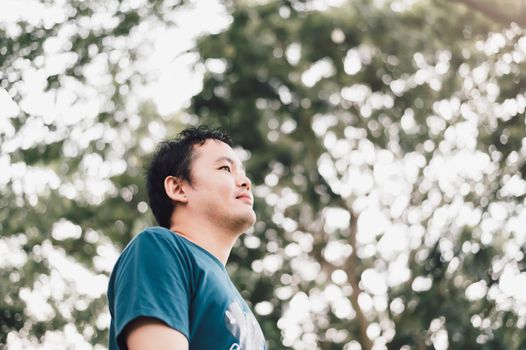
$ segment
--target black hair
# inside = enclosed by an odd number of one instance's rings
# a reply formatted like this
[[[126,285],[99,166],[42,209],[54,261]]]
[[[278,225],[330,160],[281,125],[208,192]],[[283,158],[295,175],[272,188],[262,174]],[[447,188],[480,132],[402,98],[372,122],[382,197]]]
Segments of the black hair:
[[[211,129],[206,126],[188,128],[179,133],[175,139],[162,141],[158,145],[155,151],[151,157],[146,170],[146,182],[150,207],[159,225],[168,228],[171,226],[171,217],[175,208],[175,203],[167,196],[164,186],[164,181],[166,177],[173,176],[178,178],[191,184],[192,180],[191,167],[194,154],[193,150],[193,146],[197,144],[202,145],[210,139],[221,141],[232,147],[232,141],[229,135],[221,129]]]

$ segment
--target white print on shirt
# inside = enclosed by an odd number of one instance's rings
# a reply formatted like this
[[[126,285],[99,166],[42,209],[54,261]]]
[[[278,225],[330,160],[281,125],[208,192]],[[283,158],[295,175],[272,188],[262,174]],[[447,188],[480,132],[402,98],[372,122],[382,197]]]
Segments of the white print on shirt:
[[[265,350],[265,341],[261,330],[254,316],[251,312],[247,313],[243,312],[240,305],[236,300],[230,304],[225,313],[225,321],[227,328],[233,336],[239,339],[239,344],[235,343],[231,346],[230,350]]]

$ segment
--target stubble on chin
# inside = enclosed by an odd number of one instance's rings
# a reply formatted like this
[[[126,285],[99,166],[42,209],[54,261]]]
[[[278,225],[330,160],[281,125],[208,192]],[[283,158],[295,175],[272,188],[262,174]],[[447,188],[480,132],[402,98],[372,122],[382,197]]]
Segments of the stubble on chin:
[[[232,228],[232,232],[235,232],[241,234],[248,230],[251,226],[253,226],[256,220],[256,216],[253,210],[249,213],[244,213],[244,215],[240,215],[232,219],[230,223],[230,227]]]
[[[252,226],[253,226],[256,220],[256,215],[252,208],[249,210],[244,211],[233,214],[232,212],[228,213],[221,213],[215,208],[208,208],[210,209],[209,213],[211,214],[212,220],[218,226],[220,226],[231,232],[235,235],[241,235],[246,231]]]

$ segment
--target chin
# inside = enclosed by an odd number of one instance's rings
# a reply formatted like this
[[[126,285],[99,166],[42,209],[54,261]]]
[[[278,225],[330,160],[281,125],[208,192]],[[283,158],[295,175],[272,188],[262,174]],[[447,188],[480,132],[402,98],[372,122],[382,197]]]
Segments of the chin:
[[[248,227],[247,228],[247,229],[254,225],[256,221],[256,215],[254,211],[252,211],[250,219],[250,223]]]
[[[235,220],[234,221],[234,226],[236,227],[236,231],[242,234],[252,226],[254,225],[256,221],[256,217],[255,213],[252,209],[251,212],[245,215],[241,216],[240,216]]]

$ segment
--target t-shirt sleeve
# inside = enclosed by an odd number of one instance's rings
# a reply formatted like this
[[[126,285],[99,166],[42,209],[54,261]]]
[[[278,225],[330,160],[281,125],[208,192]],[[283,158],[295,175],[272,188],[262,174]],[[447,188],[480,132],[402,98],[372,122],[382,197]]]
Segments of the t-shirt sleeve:
[[[189,338],[189,313],[190,293],[189,262],[178,246],[162,235],[146,231],[137,236],[123,254],[115,278],[114,292],[115,297],[114,301],[115,309],[114,320],[119,348],[126,349],[123,331],[128,324],[135,319],[142,316],[155,318],[160,320]]]

